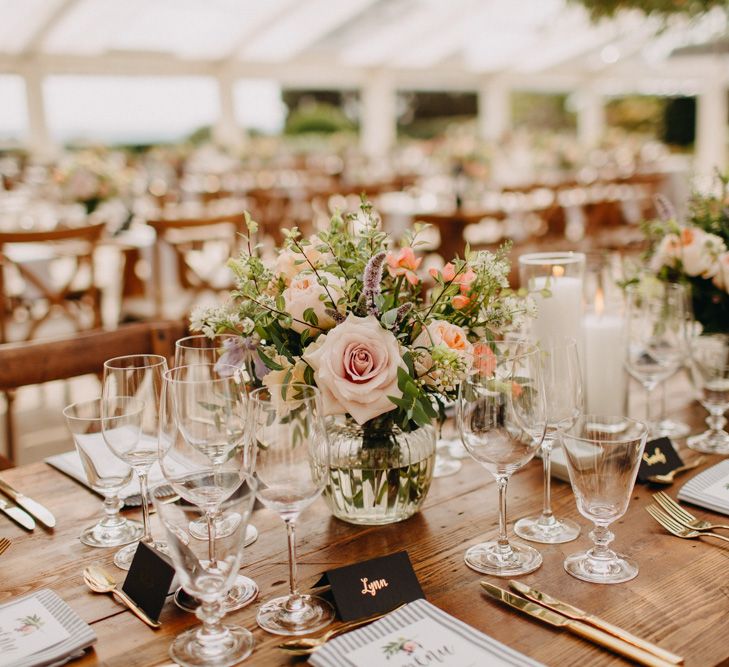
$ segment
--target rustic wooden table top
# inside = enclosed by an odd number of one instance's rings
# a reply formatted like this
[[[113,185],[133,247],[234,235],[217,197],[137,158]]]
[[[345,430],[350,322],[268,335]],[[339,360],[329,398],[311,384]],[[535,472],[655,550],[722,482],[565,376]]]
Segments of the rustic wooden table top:
[[[457,475],[434,480],[424,510],[404,523],[381,527],[355,527],[331,518],[321,498],[301,516],[299,531],[299,571],[302,588],[313,584],[323,570],[406,548],[428,599],[438,607],[517,650],[548,665],[575,666],[625,664],[622,660],[580,639],[533,621],[483,596],[478,583],[484,577],[466,567],[462,558],[467,547],[497,532],[497,488],[489,474],[472,461],[467,459]],[[715,540],[681,540],[666,533],[645,512],[653,490],[637,485],[627,514],[613,526],[617,549],[634,557],[641,567],[638,577],[627,584],[604,586],[578,581],[565,573],[562,563],[565,556],[590,545],[588,522],[578,514],[569,485],[555,480],[553,497],[556,514],[578,520],[584,531],[576,541],[561,545],[537,545],[544,557],[543,566],[521,580],[579,606],[683,656],[690,667],[729,664],[729,588],[727,581],[729,546]],[[113,551],[86,547],[77,540],[82,528],[96,521],[101,513],[101,500],[82,486],[41,462],[2,473],[6,480],[54,510],[59,523],[53,532],[38,527],[30,534],[0,516],[0,536],[12,538],[12,546],[0,559],[0,602],[45,587],[55,590],[98,634],[98,643],[73,665],[150,666],[169,664],[168,647],[175,634],[197,623],[196,618],[177,609],[170,600],[163,609],[161,630],[151,630],[109,596],[89,593],[81,577],[84,566],[98,562],[122,580],[124,574],[112,565]],[[247,664],[258,666],[294,664],[274,646],[282,640],[259,629],[254,620],[259,603],[287,592],[287,561],[284,526],[279,518],[266,510],[257,510],[252,517],[261,537],[246,550],[243,572],[256,580],[260,588],[259,601],[227,618],[252,630],[257,644]],[[509,485],[508,514],[510,524],[518,517],[537,512],[541,502],[541,462],[536,459],[514,477]],[[677,414],[690,420],[697,431],[705,413],[696,406]],[[717,462],[720,457],[710,457],[702,469]],[[711,514],[696,508],[697,514],[711,518]],[[669,491],[675,496],[679,483]]]

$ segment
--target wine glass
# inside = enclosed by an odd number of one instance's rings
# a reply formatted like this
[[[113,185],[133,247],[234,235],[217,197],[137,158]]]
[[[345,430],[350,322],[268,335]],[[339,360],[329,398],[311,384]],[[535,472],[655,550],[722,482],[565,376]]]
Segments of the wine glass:
[[[193,464],[188,469],[183,479],[172,474],[168,480],[181,495],[174,503],[154,501],[167,535],[168,547],[174,563],[176,572],[185,590],[201,601],[196,613],[202,624],[178,635],[170,646],[169,655],[178,664],[184,667],[212,666],[225,667],[235,665],[250,655],[254,642],[252,635],[246,628],[220,623],[227,610],[222,602],[233,583],[240,567],[245,541],[245,527],[252,511],[255,499],[255,482],[248,471],[226,472],[222,478]],[[213,497],[216,509],[232,519],[225,533],[215,536],[213,549],[213,523],[211,522],[211,540],[200,540],[191,529],[201,519],[208,521]],[[237,485],[227,484],[237,478]]]
[[[551,508],[551,452],[557,437],[557,428],[571,426],[584,411],[583,376],[579,359],[577,342],[573,337],[543,346],[540,356],[547,408],[547,429],[541,447],[544,475],[543,513],[536,517],[522,518],[515,523],[514,532],[523,539],[541,543],[564,543],[576,539],[580,532],[580,526],[575,522],[568,519],[556,519]]]
[[[140,541],[164,553],[166,546],[164,542],[154,541],[151,532],[149,517],[148,477],[150,468],[158,458],[158,433],[160,398],[163,374],[167,369],[167,363],[164,357],[157,355],[129,355],[110,359],[104,363],[102,386],[102,411],[112,398],[123,397],[134,397],[144,404],[141,420],[141,430],[137,437],[119,438],[109,439],[106,428],[103,429],[104,438],[114,454],[131,466],[139,478],[142,503],[144,533]],[[128,570],[136,552],[137,544],[130,544],[116,553],[114,559],[115,565],[121,569]],[[107,423],[102,420],[102,427]],[[102,413],[102,418],[108,416]]]
[[[608,546],[615,536],[609,529],[610,524],[625,515],[638,471],[648,433],[647,424],[621,416],[607,417],[592,415],[583,415],[572,425],[559,432],[566,457],[568,472],[579,512],[595,524],[590,536],[595,544],[591,549],[568,556],[564,562],[565,571],[576,578],[593,583],[618,583],[630,580],[638,574],[638,565],[631,559],[612,550]]]
[[[698,337],[693,346],[691,364],[691,376],[698,395],[698,400],[709,413],[706,422],[709,427],[705,432],[688,438],[687,443],[690,448],[701,452],[725,455],[729,454],[729,434],[724,428],[727,421],[724,414],[729,407],[729,336],[722,334],[708,334]]]
[[[285,523],[288,537],[290,593],[267,602],[260,607],[257,617],[258,626],[272,633],[282,635],[299,635],[311,633],[328,625],[334,619],[334,611],[329,603],[318,597],[300,593],[297,588],[296,571],[295,528],[299,514],[318,498],[325,486],[329,464],[329,448],[319,390],[315,387],[303,384],[292,383],[285,385],[275,384],[257,389],[250,396],[250,431],[252,451],[256,458],[255,469],[258,497],[264,506],[279,514]]]
[[[629,285],[626,290],[627,346],[626,367],[629,373],[644,386],[646,393],[646,422],[653,433],[654,427],[652,416],[652,392],[659,383],[672,375],[679,369],[687,355],[686,316],[686,299],[684,287],[676,283],[655,282]]]
[[[218,334],[213,336],[195,335],[179,339],[175,344],[175,367],[199,364],[214,364],[219,370],[229,366],[229,372],[234,372],[234,367],[243,368],[247,374],[246,383],[249,384],[254,377],[250,350],[242,336],[234,334]],[[255,542],[258,537],[258,532],[255,526],[249,523],[247,527],[246,546]]]
[[[536,347],[523,341],[509,341],[478,344],[472,370],[460,386],[457,407],[457,426],[464,445],[469,454],[496,478],[499,497],[499,534],[497,539],[470,547],[465,554],[466,565],[479,572],[497,576],[515,576],[528,573],[538,568],[543,563],[540,553],[528,545],[510,542],[507,535],[506,512],[506,489],[510,476],[529,462],[541,444],[545,434],[547,421],[545,396],[540,355]]]
[[[246,418],[247,413],[245,385],[238,368],[219,364],[192,364],[171,369],[164,374],[163,398],[160,417],[160,464],[163,474],[177,493],[205,510],[205,514],[189,526],[189,533],[197,539],[210,542],[210,561],[215,562],[215,536],[227,535],[232,525],[237,525],[237,517],[220,510],[218,506],[228,487],[238,485],[242,469]],[[251,578],[238,574],[224,601],[226,612],[240,609],[253,601],[258,595],[258,586]],[[183,609],[193,609],[196,601],[188,599],[178,590],[175,600]],[[186,488],[187,478],[193,478],[197,485],[202,477],[210,482],[206,487]]]
[[[79,538],[83,544],[93,547],[116,547],[138,541],[143,536],[143,527],[141,523],[127,519],[118,513],[123,505],[118,493],[132,480],[132,469],[112,453],[104,440],[102,432],[102,411],[106,414],[106,432],[111,439],[116,439],[121,432],[125,438],[128,431],[132,431],[132,437],[137,437],[141,427],[142,404],[134,399],[122,398],[114,399],[102,410],[102,398],[67,405],[63,412],[68,428],[71,433],[88,482],[92,489],[104,497],[104,516],[98,523],[83,530]]]

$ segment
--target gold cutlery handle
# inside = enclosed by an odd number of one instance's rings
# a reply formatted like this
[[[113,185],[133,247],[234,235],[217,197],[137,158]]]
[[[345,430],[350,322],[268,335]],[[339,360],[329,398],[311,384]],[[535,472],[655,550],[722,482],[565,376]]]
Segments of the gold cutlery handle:
[[[701,536],[705,536],[712,537],[725,541],[729,542],[729,537],[721,535],[717,533],[714,533],[710,531],[699,531]]]
[[[634,635],[621,628],[594,616],[588,615],[584,620],[597,628],[602,630],[639,648],[655,655],[672,664],[683,664],[684,658],[660,647],[648,641]]]
[[[573,633],[596,644],[648,667],[672,667],[673,663],[664,660],[625,641],[596,628],[581,622],[575,621],[571,621],[565,625]]]
[[[160,623],[149,618],[146,613],[135,604],[133,600],[127,596],[128,595],[121,590],[116,588],[112,590],[113,595],[136,615],[142,621],[149,626],[155,629],[159,628],[161,624]]]

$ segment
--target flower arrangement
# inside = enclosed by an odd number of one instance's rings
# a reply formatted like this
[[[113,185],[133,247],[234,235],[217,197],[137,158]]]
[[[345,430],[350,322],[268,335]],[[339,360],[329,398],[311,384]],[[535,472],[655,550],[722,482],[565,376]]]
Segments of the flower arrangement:
[[[54,172],[54,181],[60,186],[62,198],[66,201],[83,204],[88,215],[96,210],[100,204],[118,195],[120,190],[119,173],[100,156],[92,152],[85,152],[74,155],[73,159],[68,160],[58,166]]]
[[[261,380],[267,385],[302,382],[319,387],[327,415],[343,415],[360,426],[381,429],[392,425],[406,432],[432,423],[456,395],[457,389],[482,341],[507,328],[514,327],[534,309],[531,299],[508,288],[510,264],[504,248],[497,252],[470,252],[446,264],[441,270],[421,271],[422,256],[418,256],[420,226],[406,235],[399,249],[381,228],[379,218],[369,203],[363,201],[359,214],[334,214],[327,229],[306,239],[297,228],[285,231],[285,244],[278,251],[274,262],[264,262],[252,240],[257,225],[247,217],[249,237],[240,257],[229,261],[237,285],[229,304],[196,311],[191,327],[207,334],[236,332],[253,340],[266,373]]]
[[[683,282],[690,285],[695,319],[702,324],[706,333],[729,332],[729,176],[718,176],[718,191],[708,194],[693,194],[689,203],[689,212],[685,223],[678,222],[672,207],[663,199],[658,199],[660,219],[646,224],[644,228],[651,244],[649,252],[650,269],[662,280]]]

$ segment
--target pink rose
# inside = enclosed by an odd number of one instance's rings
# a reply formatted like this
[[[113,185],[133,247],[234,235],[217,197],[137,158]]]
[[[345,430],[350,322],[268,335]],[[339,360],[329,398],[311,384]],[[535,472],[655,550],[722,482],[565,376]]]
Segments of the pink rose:
[[[392,277],[404,276],[410,284],[415,285],[419,282],[419,278],[415,272],[416,272],[422,261],[422,257],[416,258],[412,247],[406,247],[401,249],[398,253],[391,252],[387,254],[386,260],[389,272]]]
[[[317,275],[312,272],[303,272],[294,277],[283,293],[287,313],[293,317],[291,328],[299,334],[308,329],[315,335],[321,330],[328,330],[335,326],[336,322],[326,311],[336,309],[338,300],[343,296],[343,284],[341,278],[326,272],[319,272],[319,276],[326,278],[327,282],[326,287],[318,283]],[[312,327],[304,317],[306,309],[312,309],[317,319],[316,327]]]
[[[360,425],[396,408],[387,396],[401,397],[402,393],[397,386],[397,369],[406,367],[402,359],[400,347],[394,335],[382,327],[374,316],[360,317],[350,314],[346,320],[317,341],[315,350],[307,349],[302,357],[313,368],[315,381],[322,395],[325,414],[350,414]]]

